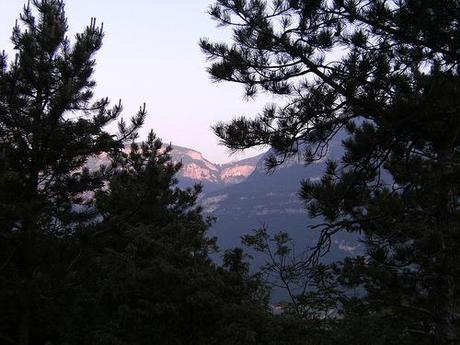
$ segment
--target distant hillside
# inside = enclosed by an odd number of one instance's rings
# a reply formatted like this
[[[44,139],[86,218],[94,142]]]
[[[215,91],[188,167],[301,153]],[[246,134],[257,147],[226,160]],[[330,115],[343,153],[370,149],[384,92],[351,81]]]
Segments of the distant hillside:
[[[266,173],[264,159],[274,152],[270,151],[261,157],[254,170],[248,177],[239,184],[231,185],[217,191],[207,193],[201,202],[206,212],[218,219],[212,228],[212,235],[217,236],[219,245],[223,248],[229,248],[240,245],[241,236],[261,227],[265,227],[272,233],[283,231],[288,232],[301,250],[316,243],[318,236],[318,232],[310,229],[314,222],[308,215],[304,205],[298,194],[300,189],[302,179],[319,180],[325,171],[327,159],[339,159],[343,151],[340,136],[331,143],[326,159],[305,166],[300,157],[294,157],[289,159],[272,173]],[[358,253],[360,248],[355,235],[341,233],[335,236],[329,259],[331,260]]]
[[[210,162],[199,151],[174,145],[171,154],[173,162],[182,162],[183,166],[178,175],[179,187],[187,187],[200,182],[204,187],[204,192],[200,200],[206,214],[217,218],[209,233],[218,237],[218,242],[221,249],[228,249],[241,245],[241,236],[249,233],[254,229],[264,226],[272,233],[287,231],[295,241],[300,250],[317,242],[318,233],[309,228],[315,221],[310,219],[301,200],[298,195],[301,181],[305,179],[316,180],[320,179],[325,170],[326,159],[305,166],[299,157],[292,157],[286,161],[272,173],[267,173],[265,166],[265,159],[275,152],[271,150],[258,156],[221,165]],[[335,236],[329,259],[341,258],[347,255],[358,253],[360,249],[356,236],[341,233]],[[340,136],[333,141],[326,158],[337,159],[341,157],[343,151]],[[109,163],[106,155],[102,154],[90,160],[87,165],[91,169],[95,169],[100,165]],[[256,258],[256,264],[261,264],[260,258]]]

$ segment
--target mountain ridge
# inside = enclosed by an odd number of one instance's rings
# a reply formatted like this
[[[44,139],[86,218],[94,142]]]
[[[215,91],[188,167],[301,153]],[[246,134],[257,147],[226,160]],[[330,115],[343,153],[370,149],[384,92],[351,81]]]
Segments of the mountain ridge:
[[[255,171],[256,167],[264,153],[251,157],[223,164],[219,164],[213,163],[204,157],[202,153],[193,149],[176,145],[172,145],[171,157],[173,161],[182,163],[182,169],[178,172],[179,184],[181,187],[195,184],[198,182],[203,185],[205,193],[224,188],[229,185],[237,184],[243,181]]]
[[[172,149],[170,155],[173,162],[183,164],[177,175],[179,187],[183,188],[192,186],[197,183],[202,183],[205,193],[207,193],[221,189],[227,186],[240,183],[253,173],[265,153],[260,154],[255,156],[222,164],[217,164],[210,161],[204,157],[202,153],[196,150],[176,145],[171,145]],[[110,160],[106,153],[102,153],[97,156],[89,158],[86,165],[90,170],[95,170],[102,165],[110,165]]]

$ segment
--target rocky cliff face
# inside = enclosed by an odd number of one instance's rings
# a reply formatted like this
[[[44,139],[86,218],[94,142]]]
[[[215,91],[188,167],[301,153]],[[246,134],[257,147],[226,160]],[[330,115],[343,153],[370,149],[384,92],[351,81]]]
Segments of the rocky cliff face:
[[[187,187],[200,182],[204,187],[204,192],[211,192],[226,187],[226,186],[239,183],[243,181],[254,172],[259,161],[263,154],[258,156],[229,163],[225,164],[216,164],[209,161],[199,152],[195,150],[178,146],[173,146],[171,153],[172,161],[182,163],[182,169],[178,172],[179,187]],[[106,165],[111,164],[106,153],[101,153],[99,156],[89,159],[86,166],[91,170],[97,169],[100,165]]]
[[[259,161],[263,154],[258,156],[225,164],[215,164],[204,158],[201,153],[192,149],[177,146],[173,146],[171,154],[173,161],[178,162],[182,162],[182,169],[179,171],[178,176],[180,185],[190,185],[198,182],[202,183],[206,192],[214,191],[230,185],[239,183],[243,181],[254,172]]]
[[[209,161],[199,152],[191,149],[178,146],[173,146],[173,150],[171,152],[172,161],[182,163],[182,168],[178,174],[179,179],[185,178],[185,179],[197,182],[216,184],[221,183],[220,178],[220,170],[218,165]]]
[[[240,183],[243,181],[253,173],[257,167],[264,154],[261,154],[254,157],[249,158],[225,164],[220,166],[220,179],[224,184],[228,185]]]

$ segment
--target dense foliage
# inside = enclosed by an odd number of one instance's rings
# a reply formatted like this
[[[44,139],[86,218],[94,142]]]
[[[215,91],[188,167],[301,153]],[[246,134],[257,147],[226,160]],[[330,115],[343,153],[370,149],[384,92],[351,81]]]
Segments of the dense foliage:
[[[144,143],[136,143],[137,131],[147,114],[143,106],[128,124],[119,119],[119,135],[111,135],[104,127],[118,118],[122,109],[120,104],[110,108],[107,98],[93,102],[95,54],[101,47],[103,32],[93,19],[88,27],[71,42],[66,35],[68,29],[62,0],[35,0],[25,7],[12,35],[16,56],[8,65],[5,53],[0,58],[0,344],[249,344],[293,342],[301,328],[290,331],[295,320],[274,317],[268,306],[268,292],[257,275],[250,275],[242,250],[227,251],[222,267],[213,263],[207,255],[215,249],[215,241],[206,235],[210,220],[205,219],[196,203],[200,187],[183,190],[177,188],[175,175],[181,164],[171,163],[170,150],[152,132]],[[85,163],[101,154],[108,155],[111,164],[90,172]]]
[[[335,299],[338,316],[331,319],[335,335],[340,333],[344,343],[447,344],[458,343],[459,240],[460,124],[459,120],[460,78],[460,3],[455,0],[336,0],[272,1],[250,0],[218,0],[209,12],[219,25],[233,30],[233,43],[212,43],[203,38],[200,45],[212,63],[208,71],[215,80],[241,83],[250,97],[261,91],[278,96],[278,105],[267,105],[261,115],[254,118],[238,118],[227,124],[217,124],[215,131],[225,145],[234,150],[269,144],[279,153],[268,160],[268,166],[274,168],[284,157],[301,152],[307,163],[326,156],[329,141],[339,133],[347,132],[348,138],[343,143],[346,152],[340,161],[330,162],[321,182],[302,181],[301,195],[311,216],[322,219],[320,242],[308,259],[285,266],[284,274],[298,277],[312,274],[310,269],[328,246],[334,233],[341,231],[360,232],[363,236],[367,251],[364,256],[350,259],[331,267],[326,280],[337,294],[327,294]],[[358,296],[350,297],[350,288],[361,291]],[[306,301],[305,296],[295,296],[295,300]]]
[[[1,288],[2,321],[1,334],[3,341],[17,344],[44,343],[58,321],[66,292],[71,286],[66,279],[72,268],[75,253],[73,235],[86,222],[94,217],[87,195],[101,188],[107,179],[103,171],[92,173],[82,167],[88,157],[103,152],[112,152],[120,149],[125,139],[132,139],[146,114],[143,109],[133,119],[132,127],[124,128],[118,139],[110,135],[102,128],[119,117],[121,110],[120,104],[110,109],[107,98],[91,103],[95,82],[91,79],[95,63],[93,56],[101,46],[103,34],[93,19],[83,33],[77,35],[72,45],[66,37],[67,26],[62,3],[58,1],[33,2],[40,16],[35,17],[32,6],[27,5],[13,31],[12,40],[17,53],[8,66],[6,54],[0,56],[0,138],[1,156],[0,160]]]

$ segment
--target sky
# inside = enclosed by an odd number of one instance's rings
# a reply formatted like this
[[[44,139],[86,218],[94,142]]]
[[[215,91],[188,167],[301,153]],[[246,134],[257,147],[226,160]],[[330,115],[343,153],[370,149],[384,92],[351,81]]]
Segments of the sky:
[[[199,38],[207,37],[215,41],[230,41],[231,33],[218,27],[206,12],[214,0],[66,0],[66,10],[69,26],[69,37],[83,30],[90,22],[91,17],[95,17],[98,23],[103,22],[105,35],[103,46],[96,56],[97,63],[95,77],[97,84],[95,92],[96,97],[108,97],[115,104],[120,98],[124,107],[124,118],[128,119],[145,101],[148,113],[144,128],[139,132],[142,140],[151,129],[165,142],[194,149],[203,153],[206,158],[215,163],[222,163],[254,155],[260,151],[250,150],[231,156],[228,149],[221,145],[210,127],[219,121],[228,121],[237,116],[253,116],[259,114],[267,100],[262,96],[250,101],[244,99],[242,86],[230,83],[213,83],[206,72],[207,62],[198,45]],[[5,50],[11,58],[14,54],[10,40],[12,28],[26,0],[0,0],[0,50]]]

